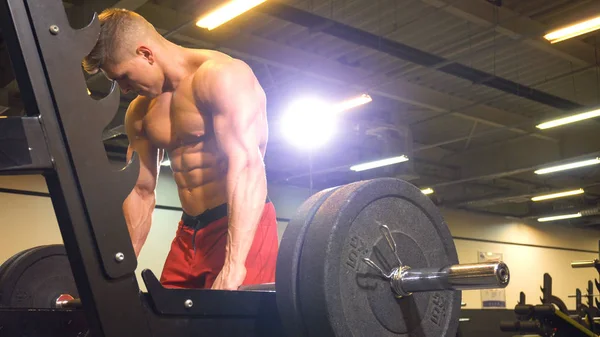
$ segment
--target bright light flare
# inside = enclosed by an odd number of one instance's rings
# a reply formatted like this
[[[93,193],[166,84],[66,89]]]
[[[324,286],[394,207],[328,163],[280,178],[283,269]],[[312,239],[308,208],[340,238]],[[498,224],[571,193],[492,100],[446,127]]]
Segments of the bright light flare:
[[[552,43],[556,43],[581,35],[600,29],[600,16],[593,18],[550,32],[543,37]]]
[[[336,131],[337,117],[340,113],[359,106],[371,102],[372,98],[366,94],[365,94],[334,104],[329,103],[319,99],[313,98],[307,98],[296,101],[291,105],[282,119],[282,131],[287,139],[297,147],[305,149],[314,149],[323,145],[332,138]]]
[[[580,188],[575,190],[560,192],[549,194],[537,196],[531,198],[532,201],[540,201],[559,198],[577,195],[585,193],[584,192],[584,190]]]
[[[406,155],[402,155],[398,156],[374,161],[361,164],[354,165],[350,167],[350,170],[355,171],[362,171],[375,168],[391,165],[407,161],[410,159]]]
[[[200,18],[196,23],[197,27],[205,28],[209,30],[212,30],[249,10],[266,1],[267,0],[232,0],[215,10]]]
[[[583,167],[593,165],[600,164],[600,158],[595,158],[593,159],[576,162],[560,165],[550,167],[541,169],[534,171],[535,174],[546,174],[555,172]]]
[[[282,119],[281,124],[281,130],[288,141],[298,148],[307,149],[315,149],[322,146],[333,137],[336,131],[337,122],[336,115],[329,104],[314,98],[308,98],[294,102]]]

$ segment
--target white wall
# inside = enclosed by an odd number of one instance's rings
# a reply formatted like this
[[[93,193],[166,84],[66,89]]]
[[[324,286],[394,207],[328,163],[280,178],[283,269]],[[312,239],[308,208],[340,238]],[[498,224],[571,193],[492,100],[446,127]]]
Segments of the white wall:
[[[511,308],[517,303],[519,291],[525,291],[529,303],[538,303],[543,273],[548,272],[553,278],[553,292],[565,301],[571,309],[574,305],[574,299],[567,299],[568,294],[574,294],[576,286],[584,290],[588,280],[598,276],[593,269],[571,269],[569,263],[573,260],[597,258],[597,254],[578,250],[596,251],[600,235],[598,231],[570,229],[559,225],[527,223],[508,218],[479,215],[455,210],[441,209],[454,238],[460,261],[464,263],[476,262],[478,251],[501,253],[511,272],[511,283],[506,289],[507,306]],[[0,261],[4,261],[15,253],[33,246],[62,242],[50,198],[0,193],[0,203],[3,207],[0,213],[0,222],[4,225],[0,237]],[[148,267],[159,277],[181,214],[177,211],[157,209],[153,216],[153,226],[145,246],[139,258],[137,272],[141,288],[144,289],[139,273]],[[307,189],[273,185],[269,187],[269,195],[276,208],[277,216],[283,219],[292,217],[296,209],[308,196]],[[0,187],[42,192],[48,192],[42,176],[0,176]],[[176,188],[168,172],[162,172],[159,181],[157,196],[159,205],[179,207]],[[468,308],[480,308],[481,304],[480,291],[465,291],[462,297]],[[280,236],[286,225],[286,221],[279,221]],[[566,248],[564,250],[549,247]]]
[[[543,273],[549,273],[553,280],[553,293],[562,299],[571,310],[575,308],[575,299],[567,297],[574,294],[577,287],[584,291],[587,287],[587,281],[599,275],[594,269],[571,269],[570,262],[576,260],[589,260],[598,258],[598,254],[576,251],[581,250],[597,251],[600,232],[596,231],[569,228],[559,225],[531,223],[524,223],[515,219],[492,216],[484,216],[460,211],[444,209],[443,214],[453,235],[461,263],[477,263],[478,251],[501,253],[511,272],[511,281],[506,290],[507,307],[513,307],[517,304],[520,290],[526,294],[528,303],[538,304],[541,293],[539,287],[543,284]],[[467,303],[468,308],[481,308],[480,291],[464,291],[462,300]],[[518,243],[522,245],[473,241],[471,240],[483,240]],[[529,246],[525,245],[547,246],[571,249],[567,250]],[[467,238],[470,240],[456,239],[457,237]]]
[[[16,253],[34,246],[58,243],[62,243],[62,240],[50,198],[34,196],[28,196],[0,193],[0,223],[2,227],[0,231],[0,263]],[[46,189],[44,179],[31,179],[25,176],[17,176],[13,177],[0,177],[0,187],[15,189],[21,189],[27,187],[36,192],[45,192]]]

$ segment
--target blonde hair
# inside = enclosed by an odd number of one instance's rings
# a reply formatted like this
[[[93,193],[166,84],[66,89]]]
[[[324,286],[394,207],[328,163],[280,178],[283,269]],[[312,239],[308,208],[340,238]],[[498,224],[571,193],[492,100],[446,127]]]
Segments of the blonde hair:
[[[128,54],[132,54],[135,50],[135,45],[142,38],[149,36],[150,33],[158,34],[152,25],[144,18],[140,15],[130,10],[115,8],[110,8],[103,11],[99,14],[99,19],[101,26],[100,33],[96,44],[89,54],[84,58],[82,64],[85,71],[91,74],[98,72],[101,67],[108,61],[115,62],[119,62]]]

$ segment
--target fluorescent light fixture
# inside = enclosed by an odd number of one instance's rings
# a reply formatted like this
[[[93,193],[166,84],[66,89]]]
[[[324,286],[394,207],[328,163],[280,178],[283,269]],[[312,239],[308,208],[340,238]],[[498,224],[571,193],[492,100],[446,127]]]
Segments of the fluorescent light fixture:
[[[593,165],[600,164],[600,158],[596,158],[592,159],[560,165],[550,167],[541,169],[534,171],[535,174],[546,174],[554,172],[566,170],[583,167]]]
[[[531,198],[532,201],[539,201],[558,198],[572,196],[582,194],[584,193],[584,190],[580,188],[575,190],[560,192],[549,194],[537,196]]]
[[[160,165],[163,166],[170,166],[171,164],[170,160],[167,159],[167,160],[162,161]]]
[[[421,192],[427,195],[434,193],[434,190],[430,188],[424,188],[426,189],[422,189]]]
[[[540,218],[539,217],[538,222],[545,222],[559,220],[575,218],[581,217],[582,216],[581,213],[577,212],[579,213],[569,214],[559,215],[547,217]]]
[[[391,165],[407,161],[410,159],[405,155],[400,155],[402,156],[393,157],[366,163],[351,166],[349,170],[356,171],[362,171],[375,168]]]
[[[195,24],[199,27],[211,30],[227,22],[249,10],[266,1],[267,0],[232,0],[215,10],[200,18]]]
[[[294,102],[283,117],[281,121],[281,131],[286,139],[295,146],[304,149],[314,149],[324,145],[335,133],[337,124],[336,115],[332,110],[330,105],[316,98],[305,98]]]
[[[333,110],[337,113],[349,110],[356,107],[366,104],[372,101],[372,97],[367,94],[362,94],[360,96],[343,101],[335,105],[334,104]]]
[[[576,122],[597,117],[600,117],[600,109],[594,110],[561,118],[540,124],[535,127],[542,129],[546,129],[555,127]]]
[[[552,43],[556,43],[562,41],[581,35],[600,29],[600,16],[598,17],[592,18],[551,32],[545,35],[544,38]]]

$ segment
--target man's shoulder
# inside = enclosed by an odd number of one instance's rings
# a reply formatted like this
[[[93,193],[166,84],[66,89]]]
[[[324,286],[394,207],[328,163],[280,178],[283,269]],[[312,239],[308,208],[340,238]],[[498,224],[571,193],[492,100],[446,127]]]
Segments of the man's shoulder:
[[[202,63],[198,68],[196,72],[195,76],[201,76],[205,79],[216,80],[222,79],[224,76],[228,76],[243,75],[245,70],[249,70],[250,68],[247,63],[239,59],[229,57],[227,58],[220,58],[210,59]]]
[[[142,118],[146,112],[152,99],[142,96],[138,96],[130,102],[125,114],[125,120],[129,120]]]
[[[218,58],[206,60],[197,69],[192,80],[194,91],[198,98],[209,99],[216,92],[220,94],[232,90],[250,78],[254,80],[254,75],[248,64],[241,60],[229,57],[227,58]]]
[[[131,101],[127,110],[125,114],[124,123],[126,130],[133,131],[141,132],[141,123],[137,122],[141,122],[147,112],[152,99],[147,97],[142,96],[138,96]],[[137,126],[135,125],[140,124]]]

